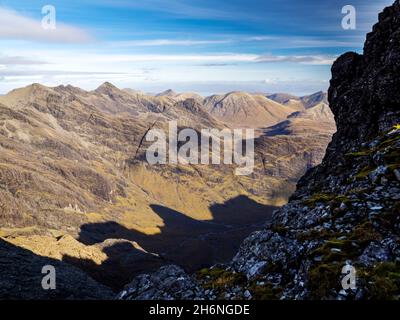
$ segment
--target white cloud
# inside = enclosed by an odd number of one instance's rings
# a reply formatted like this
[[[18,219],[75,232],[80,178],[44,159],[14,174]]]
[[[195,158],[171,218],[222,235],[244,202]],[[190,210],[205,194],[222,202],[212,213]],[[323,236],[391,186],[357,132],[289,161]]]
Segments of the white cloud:
[[[192,82],[223,82],[232,79],[239,79],[243,81],[259,81],[259,88],[263,85],[273,88],[294,73],[300,78],[310,75],[307,67],[303,65],[331,64],[331,57],[325,56],[262,55],[249,53],[181,54],[122,54],[107,52],[102,52],[94,48],[88,48],[84,49],[72,47],[61,50],[53,48],[27,49],[24,53],[25,57],[19,56],[20,49],[5,48],[0,59],[0,91],[4,92],[10,89],[35,82],[40,82],[47,85],[71,84],[85,88],[92,88],[105,81],[110,80],[123,87],[148,86],[155,84],[179,83],[179,81]],[[326,68],[326,74],[322,71],[318,73],[318,77],[328,78],[329,68]],[[35,61],[45,61],[46,63],[36,65]],[[9,62],[20,63],[14,65],[4,64]],[[267,72],[269,83],[265,81]],[[205,88],[201,91],[209,90]]]
[[[38,60],[35,60],[19,56],[6,56],[0,55],[0,65],[4,65],[5,67],[9,65],[37,65],[46,64],[46,62]]]
[[[351,48],[360,45],[364,42],[364,36],[348,36],[336,37],[336,38],[288,36],[259,35],[253,36],[243,37],[235,35],[224,35],[226,39],[204,39],[200,40],[186,39],[156,39],[134,40],[107,42],[110,47],[140,47],[163,46],[188,46],[211,45],[238,44],[250,42],[261,42],[269,47],[274,49],[281,48],[293,49],[298,48],[326,48],[347,47]]]
[[[238,11],[228,3],[225,4],[223,9],[218,9],[217,6],[207,6],[207,2],[203,5],[181,0],[154,0],[138,1],[116,0],[93,0],[98,5],[102,5],[114,7],[155,11],[167,13],[169,16],[214,19],[232,19],[232,20],[248,18],[249,19],[254,18],[254,15],[250,15],[243,12]]]
[[[277,79],[266,78],[265,81],[264,79],[265,84],[273,84],[277,82]]]
[[[111,46],[120,47],[132,47],[139,46],[137,47],[156,46],[187,46],[204,45],[223,44],[232,43],[232,40],[185,40],[163,39],[153,39],[149,40],[143,40],[121,41],[116,41],[111,43]]]
[[[318,65],[331,65],[335,59],[335,56],[323,55],[267,55],[226,53],[214,54],[98,54],[94,53],[92,54],[79,53],[75,54],[71,54],[68,63],[74,63],[78,65],[105,63],[111,63],[116,64],[133,62],[131,63],[166,63],[175,62],[180,64],[189,63],[209,64],[211,67],[215,64],[242,63],[282,63],[287,62],[303,64]],[[54,52],[53,56],[49,54],[46,60],[54,64],[59,63],[65,63],[64,56]]]
[[[109,61],[132,62],[250,62],[255,61],[258,55],[250,54],[219,54],[207,55],[185,54],[149,54],[139,55],[132,54],[134,55],[110,55],[94,56],[92,59],[100,61]]]
[[[294,55],[296,56],[290,55],[285,56],[283,55],[264,55],[257,57],[256,62],[263,63],[278,63],[287,62],[304,64],[317,65],[329,65],[334,62],[335,58],[334,56],[314,55]]]
[[[41,21],[40,19],[36,20],[32,18],[21,15],[15,11],[3,8],[0,7],[0,39],[24,40],[46,42],[73,43],[79,43],[91,41],[91,36],[85,31],[78,28],[57,22],[57,26],[55,30],[46,30],[42,28]]]
[[[264,42],[270,47],[275,49],[280,48],[294,49],[299,48],[327,48],[346,47],[353,48],[362,45],[364,41],[364,36],[340,36],[334,38],[326,37],[312,37],[290,36],[280,36],[260,35],[258,36],[252,36],[244,38],[243,41],[252,42]]]

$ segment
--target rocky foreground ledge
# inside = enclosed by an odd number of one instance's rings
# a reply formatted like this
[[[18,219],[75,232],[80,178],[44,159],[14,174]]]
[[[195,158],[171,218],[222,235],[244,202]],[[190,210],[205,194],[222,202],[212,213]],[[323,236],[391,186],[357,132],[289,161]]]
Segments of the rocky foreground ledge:
[[[272,222],[266,229],[253,233],[243,242],[238,253],[229,264],[201,270],[191,276],[177,266],[164,266],[156,273],[137,276],[118,296],[119,299],[337,299],[400,299],[400,76],[400,2],[397,0],[392,6],[385,9],[379,16],[379,21],[367,37],[363,55],[347,52],[333,64],[329,98],[330,106],[334,114],[338,129],[328,149],[323,163],[306,174],[298,184],[298,188],[288,205],[275,212]],[[344,290],[341,284],[342,268],[347,265],[356,269],[356,288]]]

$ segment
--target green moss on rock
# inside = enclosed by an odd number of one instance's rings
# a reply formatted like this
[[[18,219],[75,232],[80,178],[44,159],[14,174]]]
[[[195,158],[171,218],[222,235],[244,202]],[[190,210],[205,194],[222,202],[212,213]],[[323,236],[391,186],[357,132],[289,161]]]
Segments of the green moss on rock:
[[[271,283],[259,284],[258,285],[257,281],[253,281],[250,285],[248,289],[249,291],[252,295],[253,299],[258,300],[279,300],[283,289],[274,287]]]
[[[376,170],[376,167],[368,166],[365,167],[360,170],[355,177],[357,180],[361,180],[366,179],[369,175],[369,174],[375,170]]]
[[[349,239],[355,241],[364,246],[368,244],[372,241],[378,241],[382,240],[382,238],[381,234],[377,232],[373,226],[372,222],[368,220],[368,221],[363,222],[358,225],[354,228],[352,233],[349,235]]]
[[[210,269],[206,268],[199,271],[198,270],[197,277],[205,281],[203,287],[210,289],[222,289],[229,286],[242,285],[246,283],[247,279],[243,274],[229,271],[221,268],[214,268]]]
[[[309,270],[308,279],[308,287],[310,290],[310,299],[325,299],[329,298],[331,290],[338,288],[340,284],[340,280],[341,270],[340,266],[336,264],[320,264],[314,267]]]
[[[360,270],[359,276],[365,283],[368,292],[367,294],[367,298],[377,300],[398,300],[400,297],[400,264],[392,262],[384,262],[386,263],[381,263],[371,270]]]
[[[329,203],[331,204],[333,208],[338,207],[339,207],[341,203],[344,203],[349,206],[351,205],[351,202],[349,198],[345,195],[340,195],[325,193],[316,193],[307,199],[303,201],[304,205],[305,205],[312,208],[316,206],[319,202],[324,204]]]
[[[373,153],[373,149],[367,149],[369,150],[364,150],[356,152],[349,153],[345,154],[345,157],[349,158],[362,157],[369,156]]]

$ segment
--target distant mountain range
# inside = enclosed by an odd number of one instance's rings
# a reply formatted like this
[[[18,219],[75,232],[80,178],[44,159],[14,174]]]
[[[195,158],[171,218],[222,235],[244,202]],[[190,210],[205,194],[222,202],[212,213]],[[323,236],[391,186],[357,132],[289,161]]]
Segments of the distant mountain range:
[[[118,290],[136,274],[153,269],[170,262],[178,263],[190,270],[231,259],[242,239],[267,221],[276,207],[285,203],[295,188],[296,183],[306,170],[321,162],[326,147],[336,129],[333,117],[326,103],[326,94],[320,92],[303,98],[280,94],[269,96],[239,92],[203,97],[194,93],[176,93],[170,89],[154,96],[130,89],[122,90],[107,82],[91,92],[70,85],[51,88],[36,84],[14,90],[0,98],[0,238],[11,246],[23,247],[39,255],[57,259],[76,266],[104,285]],[[235,165],[174,165],[151,166],[143,159],[148,143],[141,143],[144,134],[151,128],[166,128],[169,120],[177,120],[179,128],[255,128],[257,133],[255,142],[256,166],[253,175],[241,177],[233,174]]]

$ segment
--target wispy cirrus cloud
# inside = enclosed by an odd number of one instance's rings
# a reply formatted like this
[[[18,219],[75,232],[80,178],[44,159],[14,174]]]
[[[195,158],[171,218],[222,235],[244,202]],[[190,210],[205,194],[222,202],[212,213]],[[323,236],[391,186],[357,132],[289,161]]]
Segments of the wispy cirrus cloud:
[[[243,17],[243,12],[238,12],[235,7],[231,7],[229,3],[225,3],[223,8],[217,5],[212,5],[208,2],[195,0],[187,1],[189,0],[151,0],[141,1],[119,0],[96,0],[96,5],[103,5],[109,7],[116,7],[130,9],[143,10],[166,13],[175,17],[184,17],[208,19],[238,19],[239,17]]]
[[[289,49],[312,48],[351,48],[356,47],[362,44],[364,40],[364,36],[358,36],[354,35],[350,36],[340,36],[334,38],[327,36],[314,37],[306,36],[285,36],[263,35],[256,36],[250,36],[243,39],[243,41],[252,42],[259,42],[269,44],[267,45],[276,49]]]
[[[80,77],[87,76],[89,77],[95,75],[105,75],[103,76],[112,75],[124,75],[127,73],[118,73],[104,72],[84,71],[80,71],[58,70],[48,70],[38,69],[36,70],[18,70],[4,71],[0,71],[0,75],[7,78],[28,78],[34,76],[51,76],[55,77],[64,76],[75,76]]]
[[[45,42],[68,43],[81,43],[94,40],[86,31],[76,27],[61,23],[57,23],[57,28],[54,30],[46,30],[42,28],[41,21],[40,19],[35,19],[23,15],[13,10],[0,7],[0,39],[23,40]]]
[[[206,45],[225,44],[235,42],[232,40],[190,40],[168,39],[150,39],[148,40],[137,40],[119,41],[115,41],[109,44],[115,47],[141,47],[162,46],[187,46]]]
[[[146,68],[148,73],[152,73],[151,67],[172,66],[184,68],[190,66],[198,66],[207,68],[220,67],[236,67],[255,64],[286,64],[288,63],[300,65],[331,65],[337,56],[331,55],[288,55],[236,53],[194,54],[123,54],[82,52],[78,51],[70,50],[68,59],[65,59],[65,55],[64,51],[57,50],[39,51],[33,50],[25,53],[27,53],[27,57],[9,54],[0,56],[0,65],[6,67],[7,72],[17,72],[21,74],[27,73],[34,74],[36,70],[45,70],[56,73],[63,69],[78,72],[91,71],[110,73],[110,71],[117,72],[122,72],[127,69]],[[4,73],[4,67],[3,69],[0,73]]]
[[[20,56],[8,56],[0,55],[0,65],[7,66],[15,66],[38,65],[47,64],[47,62],[39,60],[32,59]]]
[[[346,48],[353,48],[360,44],[362,44],[364,40],[364,36],[358,36],[338,37],[334,39],[327,37],[315,37],[293,36],[258,35],[244,37],[239,35],[231,34],[221,35],[219,39],[175,39],[171,38],[157,39],[133,40],[117,41],[107,42],[107,45],[112,48],[156,47],[172,47],[211,46],[225,45],[230,44],[235,45],[239,45],[247,43],[256,43],[274,49],[289,49],[312,48],[335,48],[339,47]]]
[[[329,65],[333,63],[335,56],[331,55],[279,55],[267,54],[263,55],[247,53],[227,53],[205,54],[99,54],[93,53],[87,54],[83,53],[72,54],[68,61],[77,65],[86,65],[99,64],[100,69],[102,63],[112,63],[116,66],[123,63],[140,63],[144,62],[151,63],[174,63],[177,65],[184,65],[188,63],[192,63],[202,65],[208,65],[240,63],[295,63],[302,64]],[[60,63],[64,63],[64,59],[56,52],[47,56],[47,60],[55,65]]]
[[[335,56],[315,55],[261,55],[256,58],[255,61],[261,63],[280,63],[287,62],[304,64],[321,65],[329,65],[333,63],[336,57]]]

